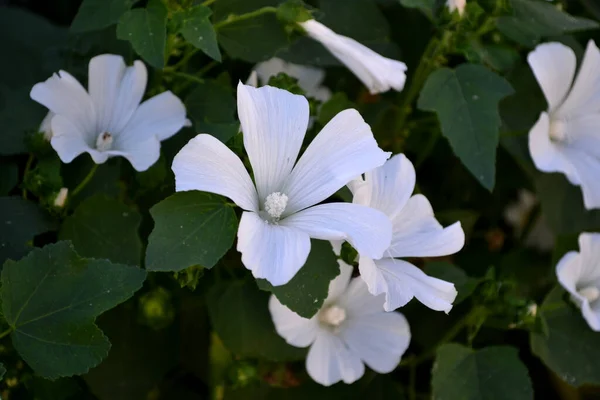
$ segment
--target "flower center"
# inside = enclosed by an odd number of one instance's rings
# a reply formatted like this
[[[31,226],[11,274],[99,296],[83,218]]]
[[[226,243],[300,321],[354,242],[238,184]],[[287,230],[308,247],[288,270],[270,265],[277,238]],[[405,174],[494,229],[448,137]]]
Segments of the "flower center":
[[[286,195],[279,192],[270,193],[266,198],[264,205],[265,210],[272,219],[278,220],[286,209],[288,198]]]
[[[550,133],[549,133],[551,140],[559,142],[565,142],[568,138],[566,130],[566,124],[562,120],[556,119],[558,120],[551,120],[550,125]]]
[[[578,290],[578,293],[582,296],[586,298],[590,303],[593,302],[599,298],[600,298],[600,291],[597,287],[591,286],[589,286],[582,289]]]
[[[104,133],[100,133],[96,141],[96,149],[100,151],[104,151],[109,150],[112,146],[113,140],[113,136],[108,132],[102,132]]]
[[[345,320],[347,316],[346,311],[342,308],[336,305],[333,305],[328,307],[321,311],[318,318],[321,323],[328,326],[333,327],[339,327]]]

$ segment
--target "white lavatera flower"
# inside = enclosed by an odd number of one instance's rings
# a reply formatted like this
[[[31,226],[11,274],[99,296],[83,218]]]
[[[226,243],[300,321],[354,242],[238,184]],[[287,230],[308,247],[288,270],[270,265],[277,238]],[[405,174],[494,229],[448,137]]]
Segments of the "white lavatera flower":
[[[583,316],[592,330],[600,332],[600,234],[596,233],[582,233],[579,237],[579,252],[572,251],[565,254],[556,266],[556,272],[558,280],[563,287],[569,292],[574,303],[578,305],[581,309]]]
[[[427,275],[420,269],[409,262],[397,259],[401,257],[435,257],[456,253],[464,246],[465,236],[459,221],[444,229],[435,218],[432,208],[426,197],[420,194],[412,196],[416,178],[413,165],[402,153],[393,157],[382,166],[365,174],[365,177],[354,180],[348,185],[354,195],[353,203],[365,205],[384,212],[391,220],[393,226],[392,241],[383,258],[378,259],[359,252],[359,268],[361,276],[374,296],[385,293],[385,310],[390,311],[405,305],[414,297],[431,309],[448,313],[458,293],[453,284]]]
[[[144,171],[156,162],[160,155],[160,142],[172,136],[180,130],[186,122],[186,110],[180,99],[169,91],[160,94],[140,103],[145,92],[147,81],[147,69],[141,61],[135,61],[133,66],[127,67],[122,57],[117,55],[105,54],[91,58],[89,65],[88,90],[83,87],[75,78],[65,71],[60,71],[44,82],[36,84],[32,89],[30,94],[31,98],[49,109],[51,113],[47,115],[40,128],[50,138],[51,144],[63,162],[68,163],[80,154],[88,152],[96,164],[105,163],[109,157],[122,156],[129,160],[133,167],[139,171]]]
[[[347,203],[331,203],[316,205],[332,195],[354,177],[383,164],[390,155],[379,148],[369,127],[356,110],[350,109],[341,112],[327,124],[298,159],[309,120],[309,106],[306,98],[269,86],[256,88],[239,83],[237,91],[238,113],[243,133],[244,146],[253,169],[254,183],[238,156],[212,135],[200,134],[183,147],[174,159],[172,168],[175,175],[177,191],[198,190],[215,193],[228,197],[244,210],[239,224],[237,250],[242,253],[242,263],[258,278],[265,278],[274,286],[286,284],[305,263],[310,250],[310,238],[326,240],[346,240],[363,253],[375,257],[381,257],[391,241],[391,222],[382,212],[360,205]]]
[[[351,383],[359,379],[365,372],[365,364],[378,373],[388,373],[395,369],[409,345],[411,337],[409,325],[404,316],[396,312],[384,312],[382,307],[384,300],[383,296],[374,296],[370,294],[364,282],[359,278],[351,279],[352,268],[339,260],[341,272],[329,285],[328,297],[316,315],[309,319],[301,317],[280,303],[273,294],[269,302],[269,309],[277,332],[291,345],[297,347],[310,347],[306,361],[307,373],[318,383],[328,386],[340,381]]]
[[[406,76],[406,65],[402,62],[384,57],[353,39],[336,33],[324,25],[313,19],[298,23],[311,38],[319,42],[357,76],[369,90],[371,94],[381,93],[393,89],[400,92],[404,87]]]
[[[560,43],[548,43],[537,46],[528,56],[528,61],[548,103],[548,110],[543,112],[529,133],[529,150],[537,169],[546,172],[562,172],[573,185],[581,186],[584,204],[587,209],[600,208],[600,117],[600,52],[594,42],[590,41],[587,46],[584,59],[575,79],[576,57],[572,49]]]
[[[328,101],[331,97],[331,91],[326,87],[322,85],[325,78],[325,70],[318,68],[290,63],[276,57],[260,63],[255,66],[246,84],[257,87],[259,83],[262,85],[266,85],[271,77],[283,72],[289,76],[297,79],[299,87],[304,90],[307,96],[314,98],[322,102]]]
[[[447,5],[451,13],[455,11],[459,11],[458,12],[461,17],[464,13],[464,12],[466,5],[466,0],[447,0]]]

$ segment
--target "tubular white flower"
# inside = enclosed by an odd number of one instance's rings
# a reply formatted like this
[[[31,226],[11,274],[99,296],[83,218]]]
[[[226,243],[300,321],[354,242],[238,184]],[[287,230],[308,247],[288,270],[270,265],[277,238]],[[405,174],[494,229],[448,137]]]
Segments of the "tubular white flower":
[[[579,237],[579,252],[572,251],[565,254],[556,266],[556,272],[559,283],[571,294],[572,301],[580,307],[583,316],[592,330],[600,332],[600,234],[596,233],[582,233]]]
[[[600,208],[600,137],[600,73],[600,51],[593,41],[589,40],[583,62],[575,79],[576,56],[570,48],[560,43],[548,43],[537,46],[528,56],[528,61],[545,96],[548,104],[548,110],[542,114],[529,133],[529,150],[537,169],[546,172],[562,172],[573,185],[581,186],[585,209]]]
[[[364,374],[365,364],[378,373],[388,373],[395,369],[410,342],[411,335],[408,323],[402,314],[394,312],[383,312],[382,307],[384,300],[383,296],[374,296],[370,294],[364,282],[359,278],[351,279],[352,268],[339,260],[341,272],[330,284],[328,296],[319,312],[310,319],[303,318],[280,303],[276,297],[272,295],[269,302],[269,308],[277,332],[291,345],[298,347],[310,347],[306,362],[307,371],[313,380],[326,386],[342,381],[349,384],[357,380]]]
[[[451,13],[455,11],[459,11],[458,12],[461,17],[464,13],[464,12],[466,5],[466,0],[447,0],[447,5]]]
[[[51,110],[39,128],[51,137],[51,144],[63,162],[68,163],[84,152],[88,152],[96,164],[104,163],[109,157],[120,156],[126,157],[137,171],[144,171],[157,161],[160,155],[160,142],[176,134],[186,124],[186,112],[183,104],[172,92],[165,92],[141,103],[147,83],[147,69],[141,61],[136,61],[133,66],[127,67],[121,56],[105,54],[90,59],[88,91],[71,75],[63,71],[34,86],[30,94],[31,98]]]
[[[276,57],[260,63],[255,66],[247,82],[248,85],[257,87],[259,83],[262,85],[267,85],[270,78],[282,72],[298,80],[298,84],[304,91],[308,97],[314,98],[322,102],[328,101],[331,97],[331,91],[326,87],[322,85],[325,77],[325,73],[324,69],[290,63]]]
[[[399,91],[403,89],[406,78],[406,65],[402,62],[384,57],[356,41],[350,38],[337,34],[322,24],[313,19],[299,23],[309,36],[323,45],[348,68],[357,76],[369,90],[371,94],[375,94],[385,92],[392,89]]]
[[[458,293],[453,284],[427,275],[417,267],[395,257],[432,257],[452,254],[460,250],[464,245],[465,237],[459,221],[444,229],[435,218],[430,203],[423,195],[418,194],[411,197],[415,183],[415,171],[411,162],[401,153],[393,157],[382,166],[365,174],[365,179],[359,178],[348,184],[354,195],[353,202],[380,210],[390,218],[393,226],[392,241],[383,258],[376,259],[360,253],[359,267],[362,278],[373,295],[385,294],[385,310],[390,311],[403,306],[414,297],[431,309],[448,313]]]
[[[175,174],[177,191],[200,190],[227,196],[245,211],[239,224],[237,249],[242,253],[242,263],[258,278],[264,278],[276,286],[286,284],[304,264],[310,250],[310,238],[326,240],[346,240],[362,252],[376,258],[381,257],[391,241],[391,222],[383,213],[360,205],[345,203],[331,203],[314,206],[332,195],[354,177],[383,164],[389,156],[378,147],[368,126],[356,110],[345,110],[332,119],[315,138],[296,163],[309,120],[309,107],[306,98],[269,86],[256,88],[239,83],[238,88],[238,111],[243,133],[244,143],[254,174],[254,184],[240,159],[221,142],[212,136],[204,134],[196,136],[175,157],[172,168]]]

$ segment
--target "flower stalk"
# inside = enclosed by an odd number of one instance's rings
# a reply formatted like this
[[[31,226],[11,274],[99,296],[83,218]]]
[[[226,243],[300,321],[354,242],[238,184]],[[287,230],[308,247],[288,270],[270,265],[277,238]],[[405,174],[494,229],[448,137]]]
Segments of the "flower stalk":
[[[94,164],[92,168],[86,176],[78,186],[73,190],[71,195],[74,196],[76,195],[83,190],[92,179],[94,176],[98,168],[99,164]]]
[[[237,15],[229,15],[225,20],[215,23],[213,26],[216,31],[223,27],[232,23],[254,18],[264,14],[275,13],[277,12],[277,7],[267,6],[245,14]]]

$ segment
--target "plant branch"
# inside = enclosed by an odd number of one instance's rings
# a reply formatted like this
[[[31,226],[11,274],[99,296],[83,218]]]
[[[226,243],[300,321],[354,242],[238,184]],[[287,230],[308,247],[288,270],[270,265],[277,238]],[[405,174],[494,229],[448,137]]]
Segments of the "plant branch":
[[[273,13],[277,13],[277,7],[267,6],[245,14],[237,15],[229,15],[225,20],[218,22],[213,25],[214,29],[217,30],[227,25],[232,23],[254,18],[264,14]]]
[[[0,333],[0,339],[1,339],[7,336],[11,333],[13,332],[13,328],[11,327],[4,331],[5,332]]]
[[[71,192],[71,196],[74,196],[81,192],[85,186],[89,183],[95,174],[97,169],[98,169],[99,164],[94,164],[91,170],[90,171],[77,187]]]
[[[26,163],[26,164],[23,176],[23,179],[24,181],[27,175],[30,170],[34,160],[34,156],[33,154],[29,154],[29,157]],[[23,187],[22,191],[22,195],[23,199],[27,200],[27,191],[25,187]]]

